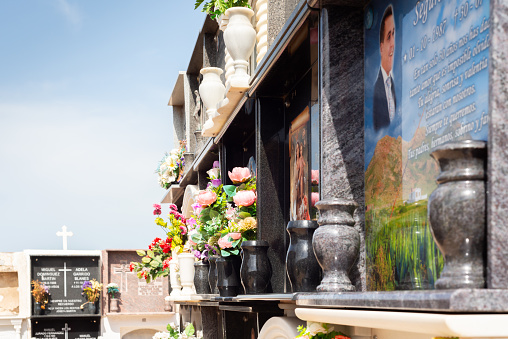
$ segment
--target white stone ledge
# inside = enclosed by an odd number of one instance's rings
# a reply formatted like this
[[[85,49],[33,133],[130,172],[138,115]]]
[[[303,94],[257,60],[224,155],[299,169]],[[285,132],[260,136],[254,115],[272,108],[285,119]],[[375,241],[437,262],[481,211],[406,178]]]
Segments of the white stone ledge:
[[[396,331],[427,334],[435,336],[443,336],[447,337],[452,336],[469,338],[473,337],[490,338],[504,338],[508,337],[508,314],[460,314],[462,315],[448,314],[376,311],[350,310],[321,309],[313,308],[297,308],[295,311],[297,317],[306,321],[322,322],[341,325],[363,327]]]

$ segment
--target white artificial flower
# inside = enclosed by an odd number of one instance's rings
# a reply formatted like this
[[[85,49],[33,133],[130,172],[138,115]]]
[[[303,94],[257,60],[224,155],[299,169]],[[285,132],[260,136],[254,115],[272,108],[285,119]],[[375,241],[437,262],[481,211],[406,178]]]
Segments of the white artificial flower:
[[[322,333],[325,334],[330,332],[333,331],[333,327],[331,326],[329,326],[328,330],[324,328],[322,323],[316,322],[307,322],[307,330],[311,336],[314,336],[318,334],[318,333]]]
[[[177,325],[173,322],[172,322],[169,324],[172,329],[175,330],[177,329]]]
[[[161,332],[157,332],[157,334],[156,332],[152,338],[153,339],[170,339],[169,333]]]
[[[218,179],[220,174],[220,169],[218,168],[212,168],[206,172],[208,175],[210,179]]]
[[[198,339],[202,339],[203,337],[203,332],[204,331],[201,330],[197,331],[196,336]]]

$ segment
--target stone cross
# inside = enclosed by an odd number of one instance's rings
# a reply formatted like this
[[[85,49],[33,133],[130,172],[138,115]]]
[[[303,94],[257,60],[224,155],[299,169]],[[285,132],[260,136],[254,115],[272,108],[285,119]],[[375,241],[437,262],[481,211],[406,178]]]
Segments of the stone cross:
[[[68,339],[68,333],[71,329],[72,328],[68,327],[68,323],[65,323],[65,327],[61,329],[64,331],[65,331],[65,339]]]
[[[129,266],[128,264],[120,264],[119,267],[113,267],[113,273],[116,275],[120,274],[121,275],[120,280],[120,292],[128,292],[128,288],[127,277],[128,274],[134,274],[134,273],[130,271]],[[124,286],[124,282],[125,280],[125,284]],[[124,287],[125,285],[125,289],[124,291]]]
[[[67,232],[67,228],[64,224],[64,226],[62,226],[62,231],[58,231],[56,234],[57,236],[61,236],[63,239],[63,250],[67,250],[67,237],[69,237],[73,236],[73,233],[71,232]]]

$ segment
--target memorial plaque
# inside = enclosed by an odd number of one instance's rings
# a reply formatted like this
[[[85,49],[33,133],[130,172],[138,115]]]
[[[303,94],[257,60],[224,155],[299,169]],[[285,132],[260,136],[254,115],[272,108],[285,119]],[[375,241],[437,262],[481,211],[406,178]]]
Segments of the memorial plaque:
[[[96,318],[62,318],[58,319],[52,318],[42,319],[32,320],[32,337],[39,339],[98,339],[100,335],[100,320]]]
[[[427,218],[428,197],[436,187],[436,178],[439,172],[437,164],[430,156],[431,149],[446,142],[466,139],[487,140],[489,115],[488,103],[489,91],[488,75],[490,35],[489,0],[444,0],[398,1],[377,0],[367,6],[365,16],[365,179],[367,282],[369,290],[420,289],[431,289],[443,266],[443,259],[433,240]]]
[[[87,299],[81,295],[82,291],[82,286],[85,281],[93,279],[100,281],[99,256],[61,256],[57,257],[49,256],[39,256],[31,258],[32,264],[32,280],[38,280],[49,287],[50,295],[49,302],[43,315],[73,316],[84,314],[80,307]]]
[[[119,286],[119,292],[117,296],[121,301],[119,307],[121,313],[158,312],[164,312],[164,297],[169,295],[169,284],[168,277],[158,278],[148,283],[143,279],[139,279],[135,273],[130,271],[129,267],[130,261],[139,261],[140,259],[135,250],[108,250],[103,252],[103,274],[104,284],[115,283]],[[109,312],[109,296],[103,295],[106,312]]]

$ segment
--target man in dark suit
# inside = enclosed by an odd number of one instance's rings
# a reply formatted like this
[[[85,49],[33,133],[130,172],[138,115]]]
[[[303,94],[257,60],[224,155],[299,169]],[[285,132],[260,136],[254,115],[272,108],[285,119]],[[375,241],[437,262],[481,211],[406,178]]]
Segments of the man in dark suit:
[[[393,64],[393,59],[395,43],[395,31],[393,9],[391,5],[386,8],[382,18],[380,30],[380,45],[381,65],[377,79],[374,87],[373,110],[373,124],[376,131],[382,128],[388,127],[395,117],[396,107],[396,102],[394,85],[392,72]]]

